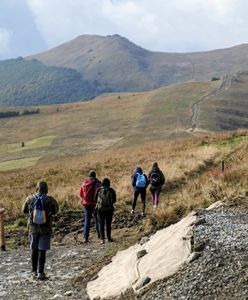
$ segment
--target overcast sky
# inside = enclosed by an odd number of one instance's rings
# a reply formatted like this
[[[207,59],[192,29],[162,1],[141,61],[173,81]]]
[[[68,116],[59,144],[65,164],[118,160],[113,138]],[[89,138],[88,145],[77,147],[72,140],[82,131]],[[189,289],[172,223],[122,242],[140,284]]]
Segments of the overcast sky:
[[[0,59],[4,59],[32,54],[43,51],[68,41],[82,34],[94,34],[103,35],[118,34],[127,38],[136,44],[150,50],[166,52],[188,52],[224,48],[243,43],[248,43],[248,20],[247,16],[248,6],[248,0],[0,0]]]

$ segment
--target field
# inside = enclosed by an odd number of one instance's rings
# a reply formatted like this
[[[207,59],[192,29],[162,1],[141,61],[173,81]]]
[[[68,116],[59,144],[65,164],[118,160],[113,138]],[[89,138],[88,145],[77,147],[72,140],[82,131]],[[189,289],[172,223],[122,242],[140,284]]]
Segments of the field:
[[[21,217],[21,206],[26,196],[34,192],[37,181],[42,179],[48,182],[50,192],[59,202],[62,208],[80,209],[79,189],[81,182],[87,175],[90,169],[95,169],[99,178],[109,177],[118,197],[117,211],[130,211],[132,199],[131,177],[136,165],[140,165],[147,174],[155,160],[166,175],[166,184],[162,193],[159,211],[152,211],[149,191],[147,205],[148,216],[144,221],[144,226],[149,230],[165,226],[176,221],[189,211],[221,199],[247,193],[247,164],[246,159],[248,143],[248,131],[244,129],[236,131],[214,133],[205,129],[209,115],[207,111],[205,121],[201,120],[205,110],[204,104],[200,112],[201,131],[192,132],[191,127],[192,105],[203,95],[207,94],[220,86],[220,81],[197,83],[192,82],[177,86],[172,86],[144,93],[106,95],[90,102],[40,107],[40,114],[22,116],[0,120],[1,129],[0,138],[0,207],[5,207],[7,219],[15,219]],[[221,173],[220,164],[224,159],[226,168],[225,173]]]

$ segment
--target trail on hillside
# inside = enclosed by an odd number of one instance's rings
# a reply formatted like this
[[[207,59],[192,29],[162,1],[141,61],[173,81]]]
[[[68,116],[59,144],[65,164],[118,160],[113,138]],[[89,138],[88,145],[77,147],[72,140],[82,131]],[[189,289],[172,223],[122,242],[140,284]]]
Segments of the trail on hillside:
[[[229,75],[225,75],[222,79],[222,82],[220,86],[212,91],[200,97],[192,106],[192,111],[191,122],[192,126],[190,130],[190,132],[193,132],[197,130],[198,124],[200,105],[203,101],[207,100],[209,97],[218,95],[219,94],[229,89],[231,85],[233,76]]]

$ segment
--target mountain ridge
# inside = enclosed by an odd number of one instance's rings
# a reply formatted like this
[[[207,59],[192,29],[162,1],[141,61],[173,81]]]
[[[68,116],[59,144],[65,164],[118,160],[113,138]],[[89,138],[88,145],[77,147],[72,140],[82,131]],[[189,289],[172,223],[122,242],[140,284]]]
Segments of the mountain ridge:
[[[239,72],[248,70],[248,44],[243,44],[227,48],[201,52],[179,53],[153,52],[136,45],[125,38],[118,35],[98,36],[100,35],[82,35],[70,41],[49,50],[30,56],[24,58],[22,62],[24,70],[30,62],[39,62],[43,64],[43,68],[47,68],[46,72],[50,72],[51,68],[66,68],[67,72],[80,74],[82,82],[76,82],[77,88],[72,88],[68,94],[63,88],[60,93],[53,91],[53,86],[49,87],[50,93],[46,96],[51,99],[46,102],[37,103],[31,98],[40,99],[35,88],[28,86],[29,76],[21,78],[25,92],[22,96],[23,91],[22,86],[16,89],[20,83],[20,78],[14,76],[8,80],[8,82],[1,86],[0,102],[0,106],[9,105],[28,105],[54,103],[67,103],[67,102],[91,99],[96,96],[108,92],[132,92],[149,91],[164,86],[193,81],[209,81],[214,78],[218,78]],[[14,63],[11,71],[1,70],[0,77],[3,82],[10,77],[8,72],[16,73],[16,67]],[[48,83],[41,78],[39,83],[46,91]],[[11,89],[16,90],[10,97],[6,97]],[[73,84],[73,78],[69,78],[65,76],[64,82],[72,80]],[[0,69],[4,65],[7,61],[0,61]],[[66,70],[59,69],[62,73]]]

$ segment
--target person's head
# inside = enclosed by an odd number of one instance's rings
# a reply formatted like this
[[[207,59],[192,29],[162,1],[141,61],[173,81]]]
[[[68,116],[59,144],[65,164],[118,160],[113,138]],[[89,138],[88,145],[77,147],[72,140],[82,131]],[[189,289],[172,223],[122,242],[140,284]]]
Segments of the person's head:
[[[110,182],[109,178],[105,178],[102,180],[102,184],[100,184],[104,187],[110,187]]]
[[[140,166],[136,166],[135,173],[137,173],[142,174],[143,172],[141,167]]]
[[[152,167],[153,169],[158,168],[158,163],[156,162],[154,162]]]
[[[89,178],[91,179],[95,179],[96,177],[96,172],[93,170],[92,169],[89,173]]]
[[[48,192],[48,186],[46,182],[45,181],[41,181],[37,183],[36,188],[36,193],[40,195],[45,194],[49,193]]]

